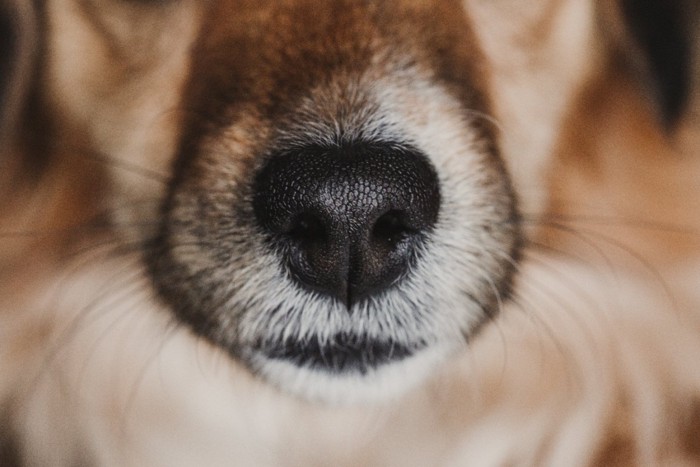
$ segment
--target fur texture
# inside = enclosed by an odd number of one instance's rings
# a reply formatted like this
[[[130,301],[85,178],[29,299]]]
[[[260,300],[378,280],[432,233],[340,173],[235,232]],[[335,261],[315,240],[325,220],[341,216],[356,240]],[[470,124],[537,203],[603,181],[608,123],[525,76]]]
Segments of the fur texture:
[[[0,451],[3,462],[24,465],[403,465],[693,465],[700,461],[700,367],[693,356],[700,354],[698,188],[700,138],[697,7],[680,0],[664,12],[666,35],[646,36],[649,11],[616,1],[545,0],[528,6],[511,0],[419,1],[218,0],[214,1],[47,0],[4,4],[15,49],[5,64],[11,72],[2,84],[3,201],[0,219]],[[414,149],[425,155],[438,177],[441,201],[439,216],[404,278],[384,292],[351,308],[299,287],[256,219],[252,204],[255,176],[269,160],[287,151],[314,146],[345,148],[361,143]],[[358,371],[331,371],[268,356],[259,349],[294,342],[322,349],[370,352],[374,343],[389,343],[408,356]]]

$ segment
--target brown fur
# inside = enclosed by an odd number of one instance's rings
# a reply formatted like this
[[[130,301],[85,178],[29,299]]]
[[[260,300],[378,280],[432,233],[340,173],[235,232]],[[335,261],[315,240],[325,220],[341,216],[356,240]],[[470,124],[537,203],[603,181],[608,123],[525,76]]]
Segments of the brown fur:
[[[41,39],[28,55],[38,57],[32,89],[23,98],[23,112],[10,108],[7,118],[19,122],[1,151],[7,168],[0,176],[4,200],[0,208],[0,316],[0,382],[0,408],[10,407],[0,419],[28,431],[22,395],[32,388],[52,346],[68,326],[57,311],[38,313],[40,298],[68,276],[66,261],[101,242],[127,244],[137,228],[152,233],[149,220],[160,214],[158,201],[171,172],[180,180],[190,152],[213,150],[189,184],[204,187],[218,183],[208,164],[225,167],[226,157],[212,148],[236,148],[235,178],[259,163],[252,157],[274,132],[272,123],[295,110],[299,97],[318,82],[347,92],[360,69],[380,77],[395,68],[401,52],[469,107],[496,118],[497,126],[480,119],[477,132],[498,143],[531,227],[527,237],[539,262],[526,264],[515,295],[541,304],[530,317],[514,310],[486,329],[469,356],[449,364],[432,383],[378,412],[345,413],[271,395],[236,368],[242,400],[267,401],[287,418],[279,449],[290,449],[289,465],[399,465],[409,462],[453,465],[490,464],[472,444],[483,438],[485,448],[503,445],[497,465],[552,465],[572,443],[561,435],[574,423],[566,417],[609,388],[594,410],[596,430],[582,431],[592,450],[583,454],[573,449],[572,465],[630,465],[651,462],[686,466],[700,461],[698,387],[674,368],[686,364],[689,374],[699,370],[690,356],[678,352],[700,345],[696,289],[699,256],[700,90],[691,91],[688,109],[670,130],[661,122],[646,79],[640,78],[639,56],[612,2],[545,1],[513,14],[514,3],[482,0],[427,2],[415,0],[318,2],[310,0],[220,0],[208,9],[194,0],[169,2],[86,0],[48,0],[39,4]],[[645,380],[626,366],[629,349],[637,350],[652,387],[661,387],[656,405],[667,411],[647,424],[664,429],[646,451],[638,427],[647,423],[637,395]],[[333,436],[332,426],[364,427],[363,416],[376,421],[377,436]],[[591,296],[608,304],[618,298],[626,309],[616,316],[587,304]],[[339,111],[350,113],[363,105],[354,96],[330,96],[353,104]],[[0,440],[0,465],[16,454]],[[530,277],[554,288],[544,300]],[[325,442],[305,439],[295,431],[297,423]],[[20,443],[17,452],[31,460],[31,446]],[[228,358],[201,342],[205,355]],[[612,34],[598,34],[607,23],[619,26]],[[125,413],[120,398],[107,413]],[[504,427],[503,438],[494,434],[494,419]],[[561,38],[569,38],[579,48],[572,50]],[[669,341],[676,333],[685,346]],[[220,133],[235,121],[237,130]]]

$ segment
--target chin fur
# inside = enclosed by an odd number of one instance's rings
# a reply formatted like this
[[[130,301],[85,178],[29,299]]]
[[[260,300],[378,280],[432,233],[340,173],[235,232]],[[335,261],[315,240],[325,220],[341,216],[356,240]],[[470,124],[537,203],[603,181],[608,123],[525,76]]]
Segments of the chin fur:
[[[335,371],[302,366],[286,361],[268,358],[264,355],[254,354],[249,358],[249,364],[253,371],[279,388],[305,399],[336,405],[354,405],[366,403],[376,404],[388,400],[395,399],[412,390],[420,383],[436,372],[442,363],[455,354],[457,349],[445,345],[417,351],[414,355],[396,362],[389,362],[364,371]]]

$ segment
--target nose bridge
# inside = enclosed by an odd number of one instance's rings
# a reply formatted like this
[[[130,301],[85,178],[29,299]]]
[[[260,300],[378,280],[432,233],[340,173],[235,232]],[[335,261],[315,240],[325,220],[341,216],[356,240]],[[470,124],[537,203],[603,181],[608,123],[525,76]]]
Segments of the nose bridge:
[[[376,140],[379,133],[385,139],[394,137],[386,130],[386,118],[376,95],[377,89],[383,81],[382,71],[368,66],[350,70],[325,70],[326,76],[306,89],[301,90],[301,97],[295,99],[286,111],[277,121],[277,130],[273,145],[278,147],[307,146],[311,143],[340,149],[351,146],[356,142]]]

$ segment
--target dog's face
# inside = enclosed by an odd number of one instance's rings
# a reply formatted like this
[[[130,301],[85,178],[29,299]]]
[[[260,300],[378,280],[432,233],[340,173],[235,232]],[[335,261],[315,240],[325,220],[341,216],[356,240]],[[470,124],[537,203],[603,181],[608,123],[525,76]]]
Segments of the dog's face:
[[[481,55],[459,2],[261,2],[215,1],[204,15],[202,34],[193,47],[191,72],[184,89],[182,133],[157,232],[147,257],[156,286],[179,319],[278,386],[308,396],[345,399],[421,379],[436,363],[461,347],[483,321],[494,314],[508,288],[519,234],[513,196],[489,125],[482,116],[489,113],[483,76],[477,75]]]
[[[128,238],[138,224],[136,243],[142,247],[143,262],[158,294],[179,321],[273,384],[306,397],[348,400],[407,387],[466,344],[484,322],[496,314],[509,293],[522,236],[514,191],[531,198],[521,181],[539,168],[567,98],[585,77],[593,2],[549,1],[529,11],[522,21],[512,22],[513,2],[394,0],[381,1],[243,0],[50,0],[37,6],[43,33],[35,99],[44,103],[55,123],[51,133],[60,143],[85,145],[105,158],[112,185],[106,188],[116,230],[128,224]],[[508,134],[499,135],[492,118],[494,114]],[[511,183],[508,168],[515,166],[519,179]],[[539,86],[543,75],[557,86]],[[492,34],[490,24],[504,26]],[[508,159],[500,153],[508,145]]]
[[[55,2],[59,17],[78,9],[90,37],[81,54],[110,63],[111,77],[88,63],[80,76],[92,86],[113,80],[108,94],[98,90],[92,103],[75,105],[88,94],[62,60],[53,71],[61,88],[53,94],[86,122],[109,155],[126,154],[130,163],[143,166],[155,159],[164,161],[159,170],[167,173],[165,188],[154,191],[156,209],[139,217],[156,216],[158,225],[142,232],[145,260],[158,292],[180,321],[280,388],[310,397],[347,400],[408,387],[465,344],[482,322],[495,315],[509,288],[519,237],[515,201],[489,116],[488,78],[478,44],[461,1],[318,2],[300,1],[127,2],[120,0],[92,0],[85,2]],[[138,106],[156,116],[142,127],[166,136],[163,145],[130,143],[127,151],[117,136],[122,123],[133,138],[136,115],[125,107],[139,100],[139,86],[149,87],[143,101],[166,95],[169,107],[160,103]],[[72,55],[80,35],[71,30],[58,35],[50,47]],[[106,109],[103,117],[79,115],[84,109]]]

